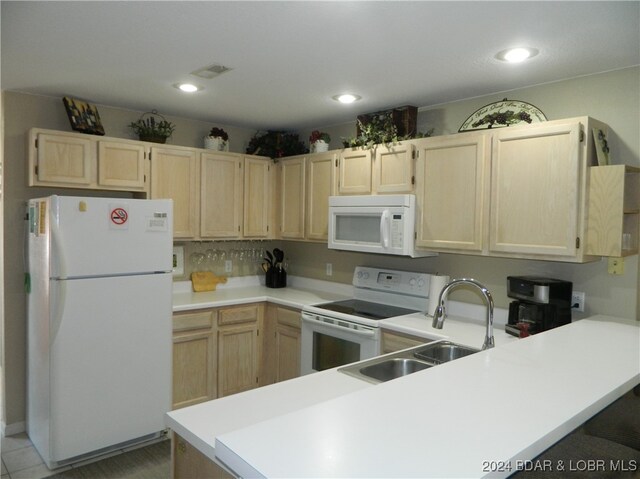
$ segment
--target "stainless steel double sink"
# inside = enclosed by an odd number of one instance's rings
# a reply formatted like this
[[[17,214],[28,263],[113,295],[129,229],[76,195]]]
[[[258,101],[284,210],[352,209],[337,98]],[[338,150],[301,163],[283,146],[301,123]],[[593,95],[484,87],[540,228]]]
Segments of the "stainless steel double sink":
[[[419,371],[478,352],[479,350],[448,341],[437,341],[369,360],[342,367],[338,371],[372,383],[384,382]]]

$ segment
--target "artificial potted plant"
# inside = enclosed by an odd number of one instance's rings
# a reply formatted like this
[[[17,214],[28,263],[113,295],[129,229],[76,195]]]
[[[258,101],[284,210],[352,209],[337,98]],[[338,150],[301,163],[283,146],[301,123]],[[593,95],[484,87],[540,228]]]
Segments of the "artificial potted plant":
[[[229,147],[229,136],[222,128],[214,127],[210,131],[208,136],[204,137],[204,145],[206,149],[212,149],[218,151],[228,151]]]
[[[308,152],[303,142],[299,140],[298,134],[282,131],[269,130],[265,132],[258,132],[252,137],[246,150],[248,154],[267,156],[274,159],[295,155],[307,153]]]
[[[310,143],[310,149],[311,153],[322,152],[328,151],[329,147],[329,143],[331,140],[329,133],[320,132],[319,130],[314,130],[311,134],[309,139]]]
[[[169,121],[165,120],[163,116],[158,114],[156,110],[144,114],[136,121],[129,124],[129,126],[138,136],[141,141],[147,141],[157,143],[165,143],[167,138],[171,136],[175,129],[175,125]],[[156,114],[160,119],[161,120],[156,119]]]

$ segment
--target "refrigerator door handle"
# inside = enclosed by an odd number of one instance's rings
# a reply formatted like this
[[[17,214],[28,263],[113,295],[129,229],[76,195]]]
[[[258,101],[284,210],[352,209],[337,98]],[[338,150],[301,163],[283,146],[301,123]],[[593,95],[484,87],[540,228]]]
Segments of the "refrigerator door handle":
[[[66,295],[68,280],[54,280],[50,282],[50,304],[51,312],[49,328],[49,345],[53,344],[60,328],[65,308]]]
[[[51,261],[56,263],[57,267],[55,269],[51,263],[51,269],[56,272],[53,276],[56,278],[63,279],[67,278],[67,265],[65,251],[63,246],[64,242],[61,231],[59,227],[59,202],[57,201],[58,197],[53,196],[51,200],[51,206],[49,214],[49,220],[50,240],[51,250],[49,256]]]

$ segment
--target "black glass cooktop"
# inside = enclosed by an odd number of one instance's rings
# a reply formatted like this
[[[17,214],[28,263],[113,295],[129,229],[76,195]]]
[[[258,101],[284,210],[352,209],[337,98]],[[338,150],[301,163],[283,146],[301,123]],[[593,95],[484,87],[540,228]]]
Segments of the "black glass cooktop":
[[[379,320],[413,313],[418,311],[410,309],[353,299],[339,301],[315,305],[315,307],[374,320]]]

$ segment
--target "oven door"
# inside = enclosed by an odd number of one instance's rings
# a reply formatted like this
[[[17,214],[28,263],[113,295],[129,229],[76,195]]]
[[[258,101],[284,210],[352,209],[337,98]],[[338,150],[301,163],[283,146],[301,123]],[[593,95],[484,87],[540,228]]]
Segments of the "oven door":
[[[380,354],[380,328],[375,328],[329,317],[303,312],[302,317],[301,348],[301,373],[306,374],[336,367],[358,361],[375,357]]]

